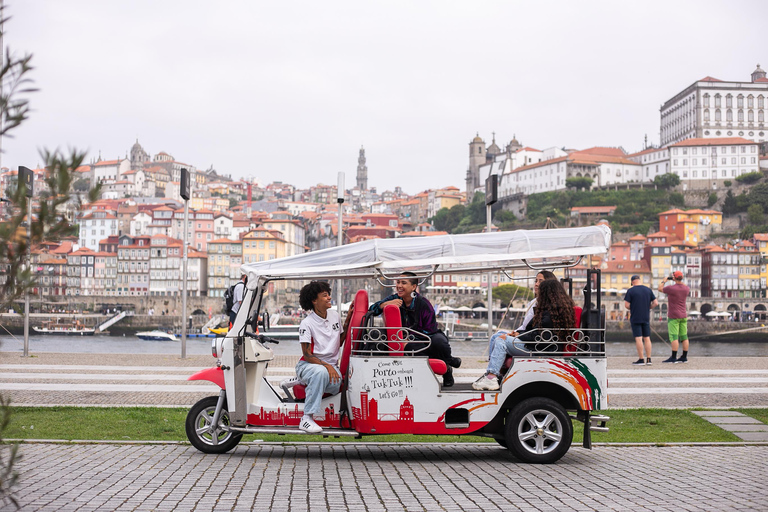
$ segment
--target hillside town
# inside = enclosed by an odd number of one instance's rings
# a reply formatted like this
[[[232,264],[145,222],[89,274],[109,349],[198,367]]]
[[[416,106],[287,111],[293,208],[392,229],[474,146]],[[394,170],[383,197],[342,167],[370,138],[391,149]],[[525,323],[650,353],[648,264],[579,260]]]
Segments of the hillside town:
[[[560,148],[537,149],[522,145],[515,136],[502,150],[493,136],[490,146],[477,134],[469,143],[469,159],[464,190],[449,184],[407,195],[401,187],[381,192],[369,184],[376,172],[369,173],[365,149],[360,147],[354,185],[338,194],[337,185],[318,184],[299,189],[286,180],[265,182],[255,178],[238,178],[181,161],[163,150],[151,155],[137,139],[123,157],[108,159],[99,156],[75,170],[74,191],[81,195],[99,183],[102,198],[79,209],[73,200],[64,214],[79,228],[79,236],[33,248],[30,260],[39,283],[34,293],[43,297],[102,296],[173,296],[181,294],[185,277],[190,296],[220,297],[241,277],[240,265],[285,257],[336,246],[340,214],[343,245],[376,238],[438,236],[447,232],[436,230],[433,220],[438,211],[471,202],[477,193],[484,193],[486,177],[498,175],[500,207],[525,220],[528,197],[543,192],[565,190],[573,178],[587,179],[587,189],[652,188],[657,177],[672,174],[679,178],[679,191],[723,191],[742,176],[768,173],[768,146],[765,119],[768,79],[759,64],[748,82],[730,82],[707,77],[695,82],[661,106],[661,145],[630,153],[620,147]],[[601,268],[607,293],[622,297],[632,275],[638,275],[653,289],[675,270],[683,271],[693,299],[762,299],[766,297],[768,233],[756,233],[748,239],[712,242],[724,232],[725,216],[716,208],[671,208],[658,214],[656,228],[647,232],[615,237],[610,253],[604,260],[584,262],[570,272],[576,281],[588,266]],[[483,304],[487,276],[437,276],[425,285],[438,304],[449,306]],[[595,205],[570,208],[569,225],[609,224],[616,206]],[[184,204],[179,192],[182,169],[188,169],[192,177],[188,224],[184,227]],[[0,188],[5,192],[16,186],[18,171],[4,168],[0,176]],[[765,303],[735,308],[755,318],[765,318]],[[34,169],[36,194],[45,190],[45,169]],[[184,231],[188,241],[188,273],[182,276]],[[509,276],[493,276],[493,287],[510,282]],[[0,203],[4,218],[11,214],[9,202]],[[612,317],[624,316],[617,307]]]

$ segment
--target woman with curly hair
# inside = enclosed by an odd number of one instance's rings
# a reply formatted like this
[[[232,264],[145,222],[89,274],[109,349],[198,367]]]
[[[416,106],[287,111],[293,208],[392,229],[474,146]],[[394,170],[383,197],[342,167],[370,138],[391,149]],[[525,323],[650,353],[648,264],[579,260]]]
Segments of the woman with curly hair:
[[[493,347],[486,373],[472,385],[475,390],[498,390],[500,386],[498,378],[507,355],[528,356],[532,350],[526,346],[526,342],[535,342],[546,345],[541,350],[558,350],[558,343],[564,343],[567,339],[575,325],[574,303],[557,280],[544,280],[539,286],[537,304],[532,320],[519,332],[513,332],[503,336]]]

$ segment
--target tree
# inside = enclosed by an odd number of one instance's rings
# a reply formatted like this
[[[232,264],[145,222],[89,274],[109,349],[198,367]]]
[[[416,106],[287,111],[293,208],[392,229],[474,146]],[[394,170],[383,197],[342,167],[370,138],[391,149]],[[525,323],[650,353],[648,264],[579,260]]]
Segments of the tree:
[[[577,190],[585,189],[586,190],[590,189],[593,183],[593,178],[586,176],[582,177],[573,177],[567,178],[565,183],[567,188],[573,188]]]
[[[764,218],[764,212],[763,207],[759,204],[751,204],[747,210],[749,223],[754,226],[762,225]]]
[[[465,215],[466,207],[460,204],[457,204],[450,208],[442,208],[437,212],[435,216],[429,219],[433,224],[436,230],[452,233],[459,224]]]
[[[714,192],[713,192],[708,196],[707,205],[710,208],[715,205],[718,200],[718,195]]]
[[[89,181],[84,178],[80,178],[76,180],[72,186],[73,189],[78,192],[86,192],[90,189],[90,185]]]
[[[673,173],[668,173],[656,176],[654,179],[654,184],[658,187],[663,189],[667,189],[675,187],[680,184],[680,179],[678,175]]]
[[[502,307],[506,307],[513,298],[529,300],[533,297],[533,291],[526,287],[519,286],[514,284],[504,284],[497,287],[493,290],[493,298],[500,300]]]
[[[16,186],[6,191],[11,214],[0,222],[0,263],[5,269],[5,281],[0,287],[0,306],[6,311],[9,305],[30,291],[36,284],[36,278],[29,265],[27,256],[29,248],[45,241],[57,240],[73,231],[63,211],[65,203],[79,199],[71,197],[75,170],[83,161],[85,154],[75,150],[67,157],[58,152],[43,151],[41,155],[45,164],[45,191],[36,194],[37,209],[33,208],[32,219],[27,218],[29,200],[26,196],[26,185],[19,181]],[[35,91],[28,74],[33,70],[30,64],[32,56],[28,54],[18,57],[6,48],[4,63],[0,71],[0,137],[7,137],[11,131],[21,125],[28,117],[30,110],[28,95]],[[18,445],[14,444],[0,459],[0,501],[7,500],[19,507],[14,492],[19,474],[13,469],[18,457]],[[9,401],[0,396],[0,443],[10,419]],[[3,7],[0,3],[0,32],[8,20]],[[89,200],[96,199],[100,191],[99,186],[89,193]],[[25,235],[30,230],[30,237]]]
[[[755,183],[763,178],[763,173],[759,171],[747,173],[738,176],[734,179],[739,182],[746,185]]]

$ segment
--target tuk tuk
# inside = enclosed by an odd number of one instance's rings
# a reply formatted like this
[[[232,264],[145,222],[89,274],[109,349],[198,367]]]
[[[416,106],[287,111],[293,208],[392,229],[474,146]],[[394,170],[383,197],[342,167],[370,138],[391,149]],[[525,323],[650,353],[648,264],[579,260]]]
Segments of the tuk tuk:
[[[491,437],[521,460],[532,463],[551,463],[560,459],[571,447],[574,419],[584,423],[583,447],[590,448],[592,431],[607,431],[607,417],[599,413],[607,404],[607,377],[605,349],[605,316],[600,300],[600,269],[588,269],[584,290],[576,290],[576,327],[562,340],[562,333],[541,329],[527,355],[510,358],[498,391],[476,391],[467,383],[443,388],[439,376],[446,371],[445,363],[420,354],[423,350],[405,351],[405,344],[425,337],[387,318],[378,326],[365,315],[370,301],[365,289],[355,293],[353,317],[340,356],[341,392],[322,399],[322,413],[314,416],[324,436],[347,436],[351,438],[381,434],[455,434]],[[207,380],[221,387],[219,395],[202,399],[191,408],[186,419],[186,432],[191,444],[204,453],[223,453],[233,449],[245,434],[307,434],[298,428],[303,412],[303,385],[281,388],[270,383],[265,375],[274,355],[270,345],[268,315],[264,315],[265,292],[271,282],[286,280],[302,283],[310,280],[369,279],[389,287],[402,271],[414,272],[421,282],[439,274],[502,273],[511,278],[516,269],[551,270],[575,267],[586,257],[607,253],[612,235],[606,226],[588,227],[370,240],[264,262],[244,264],[241,269],[249,277],[242,307],[226,337],[213,339],[212,353],[218,365],[191,376],[189,380]],[[570,293],[574,294],[572,280],[566,279]]]

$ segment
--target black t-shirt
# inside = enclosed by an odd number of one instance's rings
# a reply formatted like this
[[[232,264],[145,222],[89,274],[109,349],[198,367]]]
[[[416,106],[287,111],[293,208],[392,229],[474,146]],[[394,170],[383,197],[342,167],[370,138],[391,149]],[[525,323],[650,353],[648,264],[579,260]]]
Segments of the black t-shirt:
[[[656,298],[652,290],[646,286],[642,285],[637,285],[631,287],[625,294],[624,300],[630,303],[630,323],[646,323],[650,322],[650,305]]]

